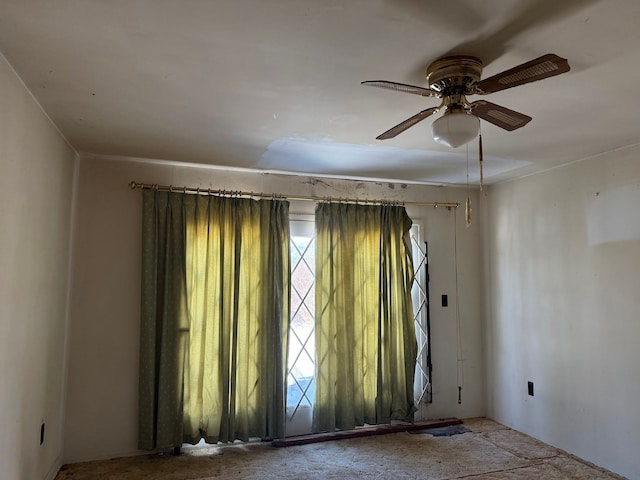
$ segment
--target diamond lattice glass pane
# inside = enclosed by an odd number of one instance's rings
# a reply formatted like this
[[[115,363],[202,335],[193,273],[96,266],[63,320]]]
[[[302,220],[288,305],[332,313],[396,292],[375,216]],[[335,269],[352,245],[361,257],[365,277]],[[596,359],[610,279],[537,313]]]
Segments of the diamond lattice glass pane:
[[[426,256],[426,247],[419,240],[419,227],[415,224],[411,230],[411,234],[415,279],[412,289],[412,296],[414,311],[416,338],[418,345],[418,354],[416,360],[415,380],[414,389],[414,398],[416,405],[424,401],[431,387],[427,364],[428,354],[427,311],[428,307],[426,294],[427,290],[427,278],[424,270],[428,260]]]
[[[291,236],[292,265],[291,278],[292,294],[290,332],[288,389],[287,396],[287,406],[293,408],[290,418],[294,416],[298,408],[302,405],[312,406],[313,401],[315,368],[314,359],[314,318],[313,314],[315,295],[314,289],[315,281],[315,249],[313,237],[297,236]]]

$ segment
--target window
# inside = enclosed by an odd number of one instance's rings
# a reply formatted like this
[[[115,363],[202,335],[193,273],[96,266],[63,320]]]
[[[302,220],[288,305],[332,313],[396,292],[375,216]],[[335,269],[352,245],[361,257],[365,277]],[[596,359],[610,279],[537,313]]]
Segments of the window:
[[[290,223],[291,281],[291,314],[289,338],[287,388],[287,436],[311,432],[312,411],[314,398],[315,354],[314,324],[315,294],[315,229],[313,216],[292,216]]]
[[[431,362],[429,332],[430,328],[428,314],[429,305],[427,268],[428,264],[426,243],[423,241],[419,224],[414,224],[410,230],[415,280],[412,288],[412,292],[416,337],[418,349],[415,374],[414,391],[414,397],[418,415],[422,413],[421,405],[431,402],[431,371],[430,366]]]

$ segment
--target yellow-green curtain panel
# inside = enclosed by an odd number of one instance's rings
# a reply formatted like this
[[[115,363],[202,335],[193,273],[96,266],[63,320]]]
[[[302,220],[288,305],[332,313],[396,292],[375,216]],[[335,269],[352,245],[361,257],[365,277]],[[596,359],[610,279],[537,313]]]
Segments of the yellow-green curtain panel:
[[[411,287],[414,279],[409,233],[412,223],[404,208],[399,206],[323,203],[316,206],[316,322],[315,331],[316,353],[316,388],[313,423],[316,432],[352,429],[357,425],[388,423],[392,420],[413,421],[414,406],[413,388],[417,350],[412,306]]]
[[[289,222],[288,202],[277,200],[257,200],[196,195],[185,199],[187,218],[186,274],[190,323],[184,380],[184,440],[193,444],[203,438],[208,442],[247,440],[251,437],[268,438],[283,437],[285,425],[285,382],[290,293],[289,278]]]
[[[168,332],[151,317],[157,311],[143,312],[142,339],[155,332],[156,342],[141,341],[142,357],[160,358],[164,353],[158,338],[174,337],[179,339],[172,374],[164,377],[162,371],[141,371],[141,448],[159,448],[197,442],[203,438],[210,443],[284,436],[285,408],[285,380],[290,288],[289,283],[289,241],[288,202],[276,200],[261,200],[178,194],[170,193],[168,197],[179,196],[181,205],[182,242],[180,274],[183,296],[180,313],[187,321],[170,322]],[[178,405],[169,417],[159,412],[150,416],[149,409],[166,401],[165,396]],[[154,283],[166,289],[175,271]],[[145,215],[149,210],[146,199],[158,198],[160,192],[145,192]],[[180,263],[172,257],[174,251],[164,254],[175,263]],[[146,217],[144,230],[159,230],[148,226]],[[168,429],[175,434],[166,437],[163,432]],[[143,237],[144,246],[153,243]],[[162,244],[166,236],[158,235]]]

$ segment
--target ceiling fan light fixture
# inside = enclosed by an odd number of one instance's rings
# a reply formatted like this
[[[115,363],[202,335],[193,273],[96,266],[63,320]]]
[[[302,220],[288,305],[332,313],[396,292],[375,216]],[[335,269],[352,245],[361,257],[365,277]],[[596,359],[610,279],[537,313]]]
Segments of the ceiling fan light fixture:
[[[444,115],[437,119],[432,124],[432,134],[435,141],[450,147],[455,148],[465,144],[477,137],[480,125],[479,118],[470,113],[459,111],[446,111]]]

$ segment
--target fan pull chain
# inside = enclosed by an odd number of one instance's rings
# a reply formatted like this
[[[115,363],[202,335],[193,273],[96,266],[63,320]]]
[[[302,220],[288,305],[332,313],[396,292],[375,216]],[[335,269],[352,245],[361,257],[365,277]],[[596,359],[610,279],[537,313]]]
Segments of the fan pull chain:
[[[458,394],[458,404],[462,404],[462,391],[464,384],[464,364],[463,349],[462,330],[460,314],[459,293],[459,269],[457,253],[458,252],[457,243],[457,221],[456,210],[454,210],[454,258],[455,280],[455,303],[456,331],[456,371]]]
[[[467,162],[467,173],[466,171],[467,179],[466,177],[467,183],[467,198],[465,204],[465,213],[466,225],[468,228],[471,224],[471,203],[469,189],[469,149],[468,142],[466,146]]]
[[[479,162],[480,184],[480,190],[482,193],[483,189],[483,182],[484,178],[483,173],[483,148],[482,139],[482,135],[480,132],[479,137]]]

